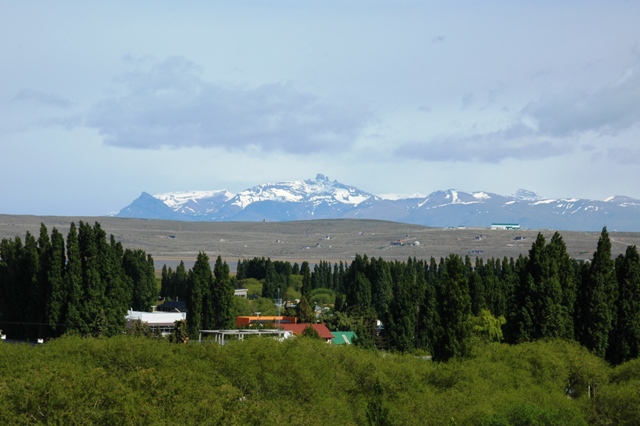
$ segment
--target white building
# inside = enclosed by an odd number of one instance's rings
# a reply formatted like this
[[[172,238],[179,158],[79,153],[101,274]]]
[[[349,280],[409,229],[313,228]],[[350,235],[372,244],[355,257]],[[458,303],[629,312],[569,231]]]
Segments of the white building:
[[[492,223],[491,228],[493,230],[513,230],[520,229],[520,225],[516,223]]]
[[[148,324],[151,330],[160,332],[163,336],[170,335],[174,328],[175,321],[186,320],[186,312],[162,312],[158,311],[154,312],[147,312],[130,310],[125,318],[127,322],[126,327],[131,328],[138,321]]]

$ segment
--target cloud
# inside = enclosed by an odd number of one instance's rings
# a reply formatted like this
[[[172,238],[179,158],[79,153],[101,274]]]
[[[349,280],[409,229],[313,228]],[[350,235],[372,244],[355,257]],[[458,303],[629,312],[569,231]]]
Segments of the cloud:
[[[363,108],[348,108],[336,103],[332,103],[314,94],[300,91],[291,83],[277,83],[248,88],[231,87],[206,81],[200,77],[201,71],[197,65],[181,57],[172,57],[151,67],[151,71],[126,74],[120,79],[125,89],[124,94],[107,98],[96,103],[88,114],[86,125],[98,130],[106,144],[125,148],[154,149],[165,147],[221,147],[231,151],[256,147],[261,150],[297,153],[328,151],[351,144],[370,118],[370,113]]]
[[[464,137],[445,137],[432,140],[427,143],[414,142],[402,144],[395,152],[398,156],[437,162],[468,162],[472,161],[490,163],[497,163],[507,158],[515,158],[527,160],[537,159],[566,154],[572,149],[566,144],[548,139],[536,137],[531,129],[523,125],[514,125],[504,130],[478,135],[472,135]]]
[[[622,78],[615,82],[604,86],[590,93],[584,90],[570,90],[546,96],[537,101],[529,103],[521,112],[535,121],[539,133],[546,136],[563,137],[575,136],[588,132],[595,132],[601,134],[614,134],[640,124],[640,78],[638,73],[630,70]]]
[[[496,163],[508,158],[524,160],[539,159],[564,155],[572,152],[580,146],[595,148],[587,143],[579,142],[587,134],[598,136],[615,136],[622,132],[639,127],[640,121],[640,76],[633,70],[629,70],[620,79],[590,92],[585,90],[568,90],[543,96],[538,100],[530,102],[523,108],[501,129],[485,133],[474,133],[473,128],[466,133],[430,139],[426,141],[413,141],[402,144],[394,152],[399,157],[419,158],[426,161],[472,161]],[[640,162],[640,151],[619,146],[623,141],[618,142],[613,138],[601,138],[598,144],[603,150],[600,154],[619,164],[631,164]],[[471,94],[463,98],[462,111],[466,110],[474,98]]]
[[[618,164],[623,165],[634,165],[640,163],[640,148],[618,147],[612,147],[607,150],[606,155],[608,159]]]
[[[62,96],[55,94],[42,92],[30,89],[22,89],[14,96],[13,101],[16,102],[32,102],[44,105],[50,107],[65,109],[71,108],[74,104],[72,101]]]

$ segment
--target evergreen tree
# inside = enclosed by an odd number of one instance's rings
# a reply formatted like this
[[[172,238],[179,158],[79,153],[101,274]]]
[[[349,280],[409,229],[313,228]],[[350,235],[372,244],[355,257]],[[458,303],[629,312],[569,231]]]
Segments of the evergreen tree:
[[[172,282],[172,276],[173,274],[170,267],[168,268],[166,264],[164,264],[161,273],[161,282],[160,297],[165,298],[163,299],[169,298],[173,299]]]
[[[471,305],[472,315],[477,316],[484,309],[486,308],[485,291],[485,287],[480,271],[482,271],[484,267],[482,259],[476,257],[476,268],[471,267],[469,257],[467,256],[467,261],[465,264],[467,271],[469,283],[469,291],[471,299]]]
[[[127,277],[131,279],[131,293],[130,297],[132,309],[138,311],[151,311],[154,303],[157,298],[157,290],[155,278],[155,271],[153,263],[153,259],[142,250],[138,250],[125,249],[122,261],[123,267]]]
[[[188,283],[188,277],[184,261],[181,260],[175,271],[173,285],[173,292],[175,300],[186,300],[187,291]]]
[[[559,327],[557,336],[566,339],[574,339],[574,318],[577,283],[575,266],[573,261],[567,252],[565,243],[559,233],[555,232],[550,241],[547,248],[554,263],[554,270],[560,287],[561,295],[561,300],[559,308]]]
[[[376,312],[379,318],[384,318],[388,316],[389,312],[389,306],[394,296],[393,284],[389,262],[384,261],[382,258],[377,259],[372,258],[369,265],[367,274],[370,278],[372,298],[372,306]]]
[[[82,334],[88,333],[88,326],[83,315],[84,304],[85,300],[83,287],[82,261],[80,252],[78,231],[75,224],[72,221],[67,238],[67,264],[65,270],[64,280],[67,308],[67,324],[65,328],[65,332],[76,332]]]
[[[451,254],[447,257],[443,266],[442,278],[436,289],[436,296],[438,320],[431,339],[432,358],[437,361],[446,361],[452,358],[459,358],[467,356],[470,350],[469,341],[471,328],[470,317],[471,309],[470,297],[468,291],[468,284],[463,261],[459,256]]]
[[[79,221],[78,235],[80,251],[80,256],[82,264],[82,301],[79,307],[82,320],[80,332],[83,335],[100,335],[104,329],[104,325],[106,321],[104,309],[104,298],[105,290],[102,286],[98,247],[95,240],[95,233],[92,227],[87,223]]]
[[[302,275],[302,285],[301,294],[308,297],[311,292],[312,288],[311,273],[308,261],[304,261],[301,265],[300,270],[300,275]]]
[[[24,246],[20,237],[16,237],[12,240],[4,239],[0,242],[0,283],[1,287],[0,298],[0,313],[3,322],[2,329],[7,335],[14,336],[21,338],[25,336],[24,324],[25,320],[25,308],[28,302],[28,287],[24,284],[26,271],[23,267]]]
[[[404,352],[413,350],[415,346],[418,311],[415,304],[420,301],[417,295],[418,291],[417,276],[411,264],[401,266],[402,271],[399,280],[394,284],[393,293],[393,297],[388,308],[389,313],[386,317],[384,323],[384,333],[388,338],[389,344],[396,349]]]
[[[438,321],[436,294],[436,287],[439,283],[438,274],[437,270],[438,266],[433,257],[431,257],[429,265],[423,264],[423,274],[422,279],[424,282],[424,289],[423,294],[419,296],[420,308],[417,323],[418,326],[416,336],[416,347],[420,349],[426,349],[430,348],[431,344],[432,331],[437,327]]]
[[[234,289],[231,283],[229,268],[226,262],[223,262],[220,256],[218,256],[215,264],[213,273],[214,275],[213,286],[211,290],[211,299],[213,303],[213,325],[214,329],[229,329],[233,328],[235,324],[234,309]]]
[[[43,338],[42,329],[44,325],[44,292],[42,288],[41,277],[40,256],[36,239],[31,233],[27,232],[25,238],[25,242],[22,254],[22,258],[21,267],[23,271],[23,279],[21,286],[25,295],[26,304],[25,304],[23,324],[26,338],[31,339]]]
[[[65,268],[66,262],[64,242],[64,236],[54,227],[51,236],[51,247],[49,259],[49,268],[48,273],[49,291],[47,303],[46,317],[49,330],[48,335],[52,337],[60,336],[64,331],[64,325],[67,319],[67,307],[66,300],[67,298],[65,280]]]
[[[372,296],[371,283],[367,276],[369,261],[366,255],[363,256],[357,255],[349,267],[345,277],[345,288],[346,304],[350,312],[355,315],[362,315],[369,312],[372,308]]]
[[[262,298],[273,299],[277,298],[278,290],[282,285],[280,282],[280,277],[276,270],[274,263],[269,262],[263,284],[262,291]]]
[[[614,327],[614,320],[616,316],[615,303],[617,292],[617,282],[614,267],[614,263],[611,257],[611,243],[605,226],[602,231],[591,263],[581,280],[577,293],[575,326],[577,340],[584,346],[600,357],[604,357],[608,348],[610,335]]]
[[[51,289],[49,278],[49,273],[51,266],[51,258],[52,246],[48,231],[44,223],[41,223],[37,243],[37,248],[39,264],[35,286],[32,290],[31,303],[30,305],[34,311],[28,314],[31,321],[36,322],[37,335],[41,338],[50,337],[49,323],[47,315],[48,305],[48,300]]]
[[[617,316],[616,327],[614,331],[614,337],[610,345],[607,359],[614,364],[620,364],[629,360],[637,358],[640,354],[640,256],[636,246],[628,246],[624,256],[620,255],[617,262],[617,279],[618,283]]]
[[[210,322],[210,316],[205,318],[205,303],[209,296],[209,289],[211,288],[212,274],[208,256],[203,252],[199,252],[197,259],[192,270],[190,271],[188,281],[186,302],[187,308],[187,324],[189,335],[193,337],[198,335],[199,330],[207,328],[212,325]]]
[[[131,305],[131,288],[122,265],[123,251],[122,245],[116,241],[112,234],[108,239],[106,233],[98,222],[94,222],[93,230],[98,256],[97,262],[99,277],[100,304],[98,306],[98,316],[93,326],[93,335],[113,336],[124,332],[126,323],[125,316]]]
[[[300,267],[297,262],[295,262],[292,267],[292,270],[291,274],[294,275],[300,275]]]

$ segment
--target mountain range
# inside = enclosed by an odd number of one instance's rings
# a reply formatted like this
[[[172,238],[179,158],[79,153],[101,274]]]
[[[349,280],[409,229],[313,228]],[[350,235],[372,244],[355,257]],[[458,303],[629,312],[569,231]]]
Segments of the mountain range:
[[[507,196],[486,192],[465,192],[452,189],[434,192],[426,196],[418,196],[392,200],[383,198],[318,174],[314,179],[261,184],[235,194],[226,190],[177,192],[152,195],[144,192],[130,204],[116,213],[116,217],[175,220],[184,221],[280,221],[351,218],[384,220],[438,227],[490,227],[492,223],[516,223],[526,229],[549,229],[579,231],[600,231],[605,225],[611,231],[640,231],[640,200],[623,196],[611,197],[603,201],[573,198],[553,199],[542,198],[532,191],[518,190],[515,194]]]

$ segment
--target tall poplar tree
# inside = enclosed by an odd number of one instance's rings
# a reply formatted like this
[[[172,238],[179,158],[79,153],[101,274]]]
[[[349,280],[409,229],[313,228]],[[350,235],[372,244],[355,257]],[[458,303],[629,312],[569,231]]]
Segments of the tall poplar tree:
[[[468,355],[470,350],[469,343],[471,328],[470,318],[471,312],[471,303],[468,288],[467,276],[463,261],[459,256],[451,254],[444,261],[442,277],[436,288],[436,297],[438,321],[430,339],[433,359],[437,361],[446,361],[452,358],[460,358]]]
[[[80,252],[78,231],[76,225],[72,221],[67,238],[67,264],[65,270],[64,280],[66,301],[67,305],[67,314],[65,332],[76,332],[80,334],[84,334],[88,333],[88,326],[84,315],[83,314],[85,300],[83,286],[82,260]]]
[[[312,289],[311,273],[309,264],[307,261],[303,261],[300,267],[300,275],[302,275],[302,281],[301,294],[308,297]]]
[[[47,273],[49,285],[49,289],[46,312],[47,322],[49,329],[48,335],[52,337],[60,336],[64,332],[67,314],[67,307],[66,300],[67,296],[64,276],[65,272],[66,260],[64,242],[64,236],[54,227],[51,234],[51,249],[49,259],[49,269]]]
[[[213,272],[214,278],[211,293],[211,299],[213,303],[213,325],[215,329],[229,329],[234,328],[235,324],[233,296],[234,298],[234,289],[231,283],[229,267],[225,261],[224,263],[219,255],[215,263]]]
[[[127,277],[131,279],[130,297],[132,310],[147,311],[151,311],[153,303],[157,298],[157,289],[155,279],[155,271],[153,263],[153,259],[142,250],[138,250],[125,249],[123,255],[122,264]]]
[[[589,266],[581,280],[577,293],[575,324],[577,340],[584,346],[597,355],[604,358],[609,344],[609,339],[613,329],[616,316],[615,307],[615,301],[617,297],[617,282],[614,267],[614,263],[611,257],[611,243],[605,226],[602,231],[598,242],[597,249]]]
[[[25,332],[25,337],[30,339],[43,338],[42,331],[44,323],[43,310],[44,312],[43,299],[43,290],[41,286],[41,276],[40,257],[36,239],[31,233],[27,232],[25,238],[25,242],[22,255],[21,267],[23,271],[23,280],[21,284],[25,295],[26,304],[24,305],[24,314],[23,325]]]
[[[189,274],[186,299],[187,315],[187,325],[190,336],[194,337],[198,335],[199,330],[207,328],[212,324],[209,323],[210,317],[205,319],[205,301],[209,296],[209,292],[213,278],[207,254],[203,252],[199,252],[198,256],[193,268]]]
[[[13,240],[3,239],[0,243],[0,315],[2,319],[2,329],[7,335],[23,337],[25,332],[23,325],[25,319],[24,315],[24,311],[28,298],[27,288],[24,284],[26,271],[22,267],[22,262],[24,247],[21,238],[16,236]]]
[[[607,360],[614,364],[620,364],[629,360],[637,358],[640,354],[640,256],[636,246],[628,246],[624,256],[620,255],[616,263],[618,265],[617,276],[618,283],[617,318],[613,339],[609,346]]]

